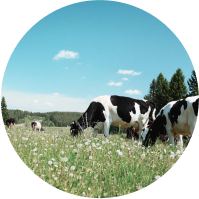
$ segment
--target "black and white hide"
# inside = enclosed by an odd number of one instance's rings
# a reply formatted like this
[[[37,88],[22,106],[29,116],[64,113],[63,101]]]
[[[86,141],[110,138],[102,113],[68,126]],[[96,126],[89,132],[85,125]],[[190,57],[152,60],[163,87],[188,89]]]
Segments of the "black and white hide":
[[[15,119],[14,118],[10,118],[6,120],[6,124],[8,128],[12,128],[13,129],[15,125]]]
[[[37,121],[33,121],[32,123],[31,121],[31,125],[33,130],[43,131],[45,130],[41,127],[41,123]]]

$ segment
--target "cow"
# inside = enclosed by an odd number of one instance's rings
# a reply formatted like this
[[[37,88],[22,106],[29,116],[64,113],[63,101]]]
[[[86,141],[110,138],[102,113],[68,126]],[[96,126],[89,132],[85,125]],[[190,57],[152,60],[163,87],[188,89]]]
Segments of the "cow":
[[[150,119],[153,120],[155,119],[155,113],[156,107],[154,103],[146,100],[142,100],[119,96],[114,95],[110,96],[101,96],[96,98],[92,100],[87,110],[78,120],[71,123],[71,127],[70,131],[72,136],[79,133],[77,132],[83,132],[85,128],[90,127],[94,128],[93,136],[97,136],[98,130],[104,130],[104,134],[107,140],[108,139],[110,126],[111,125],[119,127],[124,127],[126,128],[132,126],[138,131],[139,139],[141,142],[141,131],[147,124]]]
[[[15,120],[14,118],[10,118],[6,120],[6,124],[9,129],[11,127],[13,129],[16,121]]]
[[[132,127],[128,127],[126,130],[126,139],[130,139],[134,138],[135,141],[136,139],[136,142],[139,138],[139,136],[134,127],[130,126]]]
[[[45,130],[41,127],[41,123],[37,121],[33,121],[32,123],[31,121],[31,125],[33,130],[43,131]]]
[[[156,117],[155,121],[149,126],[145,129],[143,129],[142,138],[144,147],[145,146],[154,145],[156,141],[157,137],[159,137],[160,134],[166,130],[166,131],[168,135],[170,145],[174,145],[174,141],[175,135],[177,138],[177,144],[180,148],[183,147],[183,143],[182,136],[189,136],[193,134],[194,129],[196,122],[198,114],[199,96],[194,96],[192,97],[187,97],[186,99],[182,99],[175,101],[170,102],[163,107],[160,111]]]

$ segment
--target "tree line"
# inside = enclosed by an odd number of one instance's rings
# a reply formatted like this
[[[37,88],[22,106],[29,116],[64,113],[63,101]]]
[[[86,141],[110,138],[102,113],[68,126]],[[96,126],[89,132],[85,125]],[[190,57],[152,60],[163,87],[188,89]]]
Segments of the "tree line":
[[[170,82],[164,77],[161,72],[156,79],[153,79],[150,85],[148,94],[144,96],[144,99],[152,101],[156,104],[156,115],[160,109],[168,103],[168,102],[176,100],[183,99],[189,96],[193,96],[198,95],[198,84],[195,71],[193,69],[191,76],[187,81],[188,89],[185,83],[185,77],[181,69],[179,67],[173,75]],[[45,119],[42,122],[42,126],[46,126],[51,127],[51,126],[62,127],[70,125],[72,121],[75,121],[83,114],[79,112],[46,112],[48,113],[33,112],[18,110],[8,110],[7,107],[6,102],[4,97],[2,97],[1,104],[1,108],[4,124],[8,118],[15,118],[17,124],[18,123],[26,120],[24,118],[34,118],[41,117]],[[115,132],[124,132],[125,129],[112,126],[111,127],[110,131]]]

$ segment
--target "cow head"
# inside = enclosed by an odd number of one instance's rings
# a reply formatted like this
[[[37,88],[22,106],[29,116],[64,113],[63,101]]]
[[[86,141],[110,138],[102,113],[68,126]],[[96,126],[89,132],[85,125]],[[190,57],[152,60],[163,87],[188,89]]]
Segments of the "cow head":
[[[74,121],[70,124],[71,129],[70,130],[72,136],[74,136],[78,135],[79,131],[80,133],[84,131],[83,130],[79,123],[80,122]]]
[[[166,123],[166,119],[164,115],[162,116],[158,116],[154,122],[149,126],[144,129],[143,130],[142,136],[143,144],[146,147],[154,145],[157,139],[161,134],[165,133],[166,129],[165,128]]]

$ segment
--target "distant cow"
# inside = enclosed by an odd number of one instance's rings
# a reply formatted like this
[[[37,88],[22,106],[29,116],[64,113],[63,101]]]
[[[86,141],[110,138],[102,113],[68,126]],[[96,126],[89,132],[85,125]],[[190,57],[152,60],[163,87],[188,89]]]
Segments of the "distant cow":
[[[45,130],[41,127],[41,123],[37,121],[33,121],[31,124],[33,130],[43,131]]]
[[[71,123],[71,134],[74,135],[81,131],[83,132],[86,128],[90,126],[94,128],[93,136],[97,135],[98,131],[104,129],[104,135],[108,140],[110,125],[123,127],[128,128],[126,127],[134,126],[139,136],[139,140],[141,140],[141,131],[147,124],[150,118],[153,120],[155,119],[155,103],[145,100],[140,100],[127,97],[123,97],[114,95],[115,96],[101,96],[94,99],[90,104],[86,111],[78,120]]]
[[[173,101],[164,106],[160,111],[156,118],[156,119],[153,124],[145,129],[142,135],[143,143],[146,146],[155,144],[157,137],[159,137],[160,133],[166,131],[167,132],[170,144],[174,145],[174,138],[176,135],[177,139],[177,145],[182,148],[183,144],[182,135],[187,136],[189,136],[193,134],[194,129],[196,122],[198,114],[199,96],[193,96],[195,97],[190,97],[176,101]]]
[[[11,127],[13,130],[15,123],[15,119],[14,118],[10,118],[6,120],[6,124],[9,129]]]
[[[126,138],[128,139],[130,139],[135,138],[133,139],[137,141],[138,139],[139,141],[139,136],[134,127],[130,126],[132,127],[128,127],[126,130]]]

